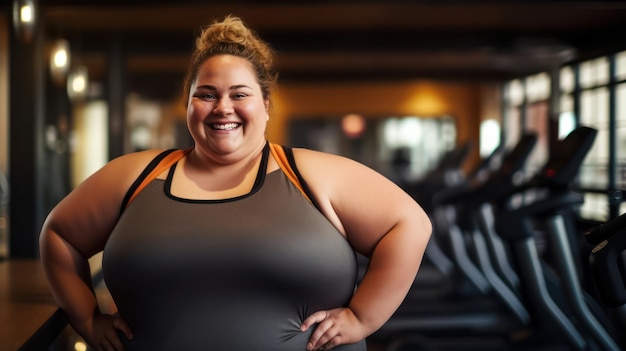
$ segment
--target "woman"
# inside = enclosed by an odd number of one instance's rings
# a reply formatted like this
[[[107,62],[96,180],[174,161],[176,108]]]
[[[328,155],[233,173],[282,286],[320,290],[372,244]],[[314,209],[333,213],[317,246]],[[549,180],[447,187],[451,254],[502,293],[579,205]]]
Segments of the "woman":
[[[73,328],[96,350],[288,350],[317,349],[364,350],[365,338],[384,324],[403,300],[417,272],[431,231],[429,220],[417,203],[390,181],[365,166],[342,157],[303,149],[293,149],[294,172],[301,177],[303,192],[289,179],[265,137],[271,90],[276,80],[272,69],[273,51],[237,18],[230,16],[202,30],[187,78],[187,124],[195,144],[137,194],[132,192],[140,175],[161,151],[146,151],[120,156],[87,179],[52,210],[45,222],[40,239],[41,255],[53,293]],[[115,316],[100,313],[91,285],[87,258],[103,250],[103,276],[119,311]],[[356,251],[371,258],[367,271],[356,290]]]

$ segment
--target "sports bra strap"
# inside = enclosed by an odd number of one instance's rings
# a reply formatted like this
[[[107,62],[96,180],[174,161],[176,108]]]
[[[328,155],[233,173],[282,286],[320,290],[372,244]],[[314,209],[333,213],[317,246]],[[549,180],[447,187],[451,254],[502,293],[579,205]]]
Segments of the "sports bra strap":
[[[303,196],[313,204],[317,209],[321,211],[319,206],[314,197],[307,183],[299,171],[297,167],[295,158],[293,154],[293,148],[276,144],[270,144],[271,151],[274,158],[283,172],[294,185],[299,189]]]
[[[121,214],[142,190],[153,180],[159,175],[168,169],[193,149],[191,147],[186,149],[173,149],[167,150],[156,156],[144,170],[129,189],[123,201],[120,213]],[[297,169],[291,148],[277,144],[269,143],[271,153],[278,165],[291,182],[298,188],[305,198],[319,208],[311,195],[310,189]]]
[[[123,201],[120,215],[142,190],[153,180],[159,175],[168,169],[188,153],[193,148],[188,148],[186,149],[171,149],[163,152],[156,156],[144,170],[129,189]]]
[[[291,149],[278,144],[270,143],[270,150],[276,162],[283,172],[288,178],[300,191],[310,202],[311,200],[308,194],[305,190],[301,182],[301,178],[299,174],[295,168],[291,164],[290,159],[288,156],[288,152],[291,152]]]

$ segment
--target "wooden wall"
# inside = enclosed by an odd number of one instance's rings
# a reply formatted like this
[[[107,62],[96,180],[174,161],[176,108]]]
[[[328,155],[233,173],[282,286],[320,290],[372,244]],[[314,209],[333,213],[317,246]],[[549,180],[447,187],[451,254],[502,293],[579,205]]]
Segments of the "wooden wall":
[[[470,168],[478,159],[478,141],[480,121],[486,118],[499,118],[498,86],[493,84],[477,83],[459,83],[419,80],[400,83],[396,82],[305,84],[282,83],[273,96],[267,135],[270,140],[277,142],[286,142],[288,120],[292,118],[339,117],[351,113],[357,113],[369,117],[413,116],[430,117],[453,116],[457,121],[457,137],[459,144],[471,139],[475,144],[474,151],[468,164]]]

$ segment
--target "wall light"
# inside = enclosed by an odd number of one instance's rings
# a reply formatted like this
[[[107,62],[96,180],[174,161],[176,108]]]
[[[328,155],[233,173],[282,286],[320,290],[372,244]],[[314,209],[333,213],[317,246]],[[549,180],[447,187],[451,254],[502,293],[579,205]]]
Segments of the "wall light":
[[[67,73],[69,69],[70,63],[70,57],[69,44],[67,40],[60,39],[55,42],[52,48],[50,56],[50,68],[51,74],[53,81],[60,85],[64,84],[66,79]]]
[[[68,95],[71,100],[75,100],[83,98],[87,95],[88,87],[89,83],[88,78],[88,69],[84,66],[79,66],[70,72],[67,79],[67,91]]]
[[[349,138],[357,138],[361,136],[364,132],[366,128],[366,122],[363,116],[356,114],[348,114],[342,118],[341,124],[342,130],[345,136]]]
[[[37,18],[36,5],[34,0],[13,0],[13,21],[16,33],[20,37],[25,41],[30,41],[33,35]]]

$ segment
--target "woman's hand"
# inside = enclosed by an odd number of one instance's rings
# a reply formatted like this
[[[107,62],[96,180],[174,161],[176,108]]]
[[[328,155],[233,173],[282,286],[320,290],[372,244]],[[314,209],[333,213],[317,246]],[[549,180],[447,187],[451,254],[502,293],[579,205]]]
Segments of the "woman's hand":
[[[314,324],[319,323],[310,338],[306,346],[307,350],[328,350],[338,345],[345,344],[355,343],[360,341],[366,337],[365,328],[352,311],[348,308],[338,308],[333,310],[319,311],[312,314],[303,322],[301,329],[303,332],[307,330]]]
[[[128,324],[121,318],[116,316],[105,314],[101,314],[94,317],[91,328],[86,328],[82,330],[82,334],[88,344],[96,350],[99,351],[123,351],[124,347],[119,335],[120,330],[129,341],[133,338],[133,334]]]

